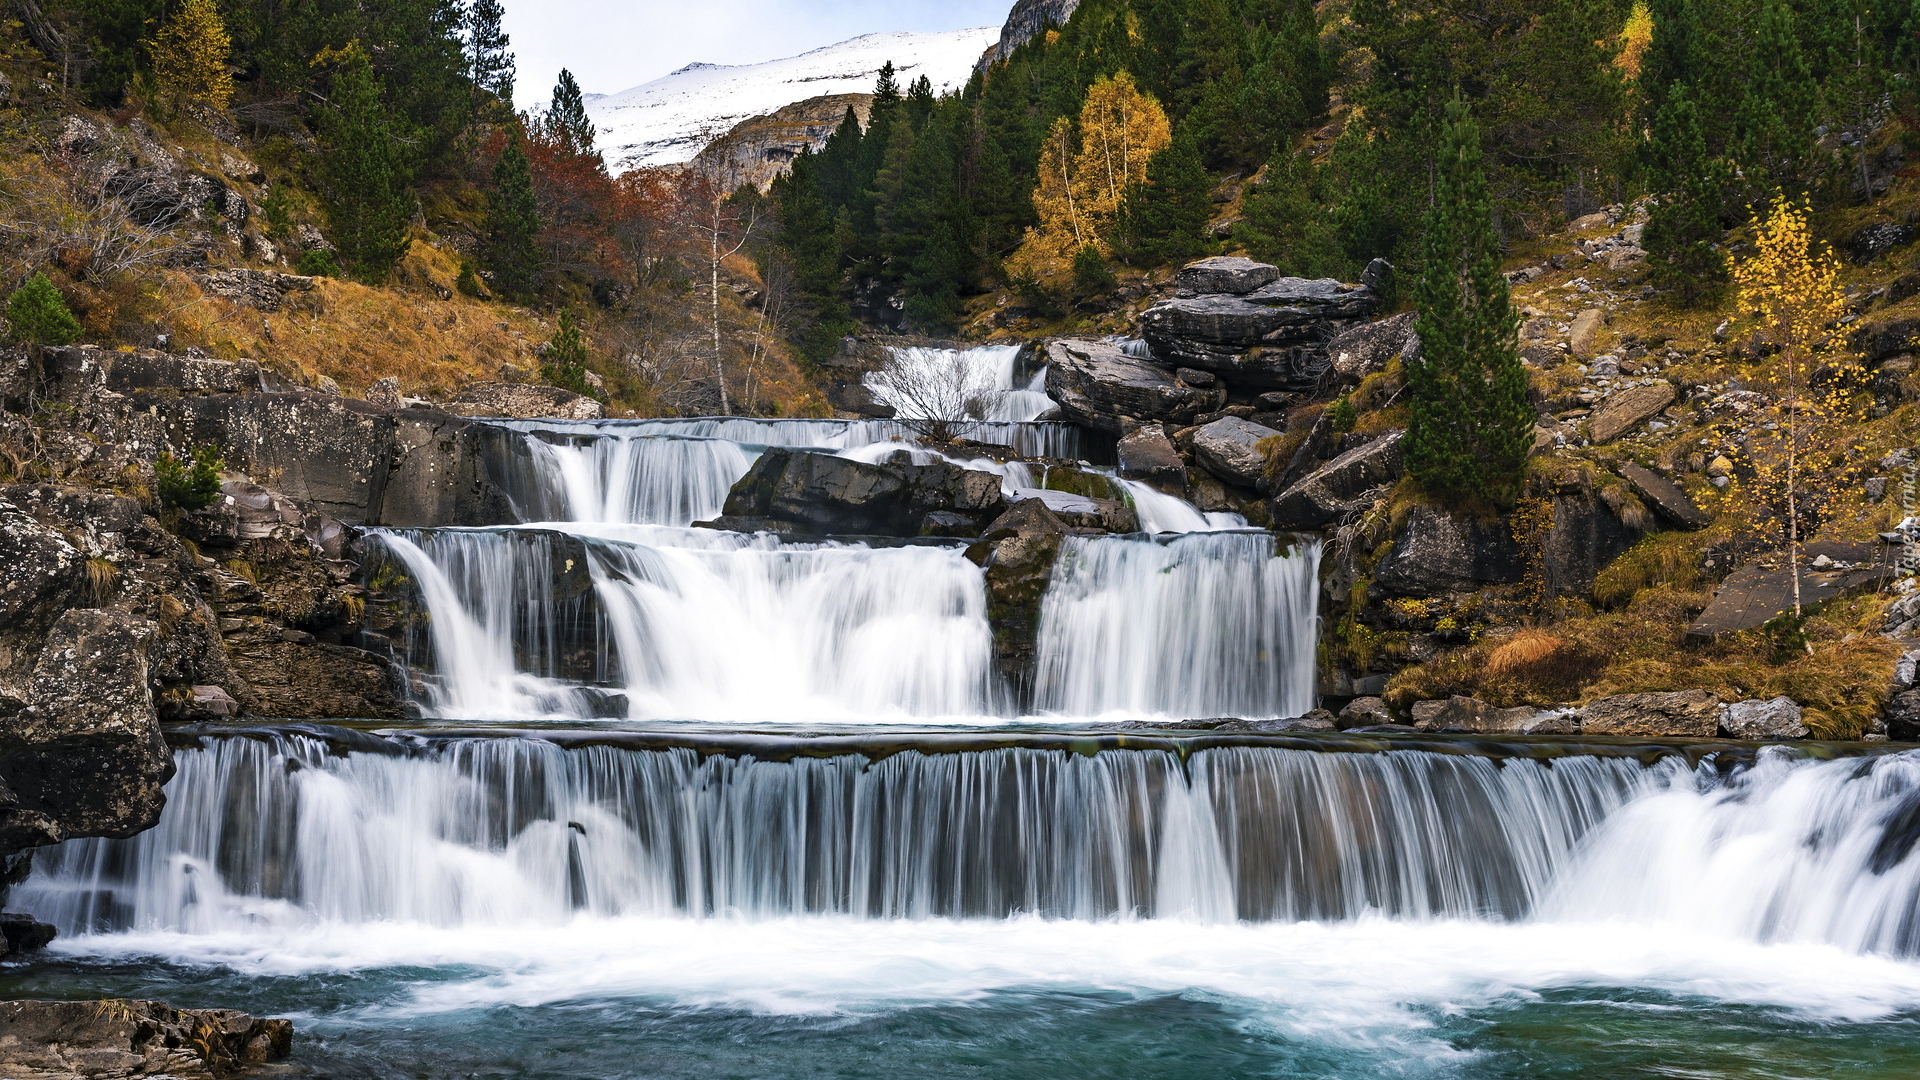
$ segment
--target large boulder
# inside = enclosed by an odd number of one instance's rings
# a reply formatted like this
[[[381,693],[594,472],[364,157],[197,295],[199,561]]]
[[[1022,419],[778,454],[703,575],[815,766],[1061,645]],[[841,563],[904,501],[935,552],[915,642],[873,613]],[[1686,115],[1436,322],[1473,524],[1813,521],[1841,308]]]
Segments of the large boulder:
[[[1580,730],[1586,735],[1643,737],[1713,737],[1719,729],[1720,700],[1708,691],[1697,690],[1645,693],[1605,697],[1589,703],[1579,710]]]
[[[1669,523],[1683,529],[1699,529],[1711,524],[1712,518],[1697,507],[1681,488],[1670,480],[1640,465],[1630,463],[1622,467],[1620,474],[1649,508]]]
[[[1235,256],[1216,256],[1189,263],[1178,272],[1175,283],[1178,290],[1198,294],[1218,294],[1245,295],[1263,287],[1283,276],[1278,267]]]
[[[1719,724],[1731,738],[1756,741],[1802,739],[1808,737],[1809,729],[1803,724],[1801,707],[1792,699],[1784,696],[1767,700],[1753,699],[1739,701],[1727,706]]]
[[[1425,596],[1474,591],[1488,585],[1517,583],[1524,576],[1525,560],[1505,521],[1460,514],[1422,505],[1411,510],[1395,536],[1392,547],[1376,569],[1375,582],[1386,596]]]
[[[1622,390],[1606,399],[1589,421],[1589,436],[1596,445],[1609,442],[1656,415],[1674,401],[1677,390],[1669,383],[1655,383]]]
[[[1363,508],[1368,494],[1399,479],[1404,472],[1402,444],[1405,432],[1397,429],[1352,448],[1282,491],[1272,502],[1271,519],[1273,528],[1315,530],[1332,525]]]
[[[469,385],[447,403],[447,411],[464,416],[539,419],[596,420],[604,417],[604,407],[595,399],[556,387],[541,385],[491,382]]]
[[[1706,607],[1687,630],[1690,636],[1705,638],[1756,628],[1793,609],[1796,597],[1795,570],[1783,552],[1775,552],[1761,556],[1734,571],[1718,586]],[[1804,609],[1850,594],[1882,586],[1895,576],[1896,568],[1882,563],[1871,545],[1815,543],[1803,546],[1798,574],[1798,600]]]
[[[1315,387],[1328,368],[1325,342],[1353,320],[1373,312],[1379,298],[1367,287],[1344,285],[1332,279],[1281,278],[1241,296],[1215,294],[1176,298],[1156,303],[1140,316],[1141,332],[1157,358],[1217,373],[1234,385],[1265,390],[1305,391]]]
[[[722,524],[780,522],[805,533],[909,536],[921,534],[931,512],[958,513],[982,524],[997,516],[1005,506],[998,474],[972,470],[940,460],[918,466],[904,450],[879,463],[862,462],[822,452],[776,447],[766,450],[730,492],[723,510]],[[938,532],[951,532],[951,521],[940,519]]]
[[[988,617],[993,636],[996,667],[1025,707],[1031,694],[1035,648],[1041,608],[1068,524],[1050,510],[1040,498],[1015,501],[1007,511],[988,525],[981,540],[968,549],[967,557],[984,568],[988,600]]]
[[[1571,734],[1575,730],[1571,716],[1563,711],[1544,710],[1529,706],[1499,708],[1479,699],[1456,694],[1448,699],[1417,702],[1412,707],[1413,728],[1420,731],[1477,734],[1507,734],[1528,735]]]
[[[8,684],[25,676],[37,656],[44,637],[83,588],[81,552],[59,531],[41,524],[12,504],[0,501],[0,695],[6,694]]]
[[[1007,496],[1014,505],[1030,501],[1037,501],[1046,506],[1050,512],[1071,527],[1119,533],[1139,532],[1140,526],[1136,511],[1121,500],[1100,498],[1051,489],[1016,488]]]
[[[1186,465],[1160,424],[1141,424],[1128,431],[1116,443],[1116,454],[1120,476],[1125,478],[1142,481],[1163,492],[1177,496],[1185,496],[1187,492]]]
[[[1119,437],[1140,421],[1155,421],[1186,425],[1202,414],[1218,410],[1225,402],[1225,390],[1187,386],[1177,381],[1172,371],[1148,360],[1128,355],[1108,343],[1063,339],[1048,343],[1047,394],[1057,402],[1066,419]]]
[[[255,392],[262,388],[262,368],[252,360],[230,361],[145,350],[123,352],[86,345],[45,348],[41,363],[42,393],[46,399],[77,407],[90,403],[104,393],[122,394],[157,391],[179,394],[230,394]]]
[[[150,621],[116,611],[70,608],[56,621],[25,685],[25,701],[0,729],[0,853],[79,836],[127,837],[154,825],[164,802],[162,787],[174,774],[173,760],[163,741],[148,682],[147,647],[157,628]]]
[[[1888,737],[1894,741],[1907,742],[1920,742],[1920,689],[1911,689],[1894,695],[1885,707],[1883,715]]]
[[[1277,430],[1237,417],[1228,416],[1206,424],[1193,433],[1193,450],[1196,459],[1201,466],[1225,482],[1247,488],[1258,487],[1265,468],[1265,454],[1260,447],[1261,441],[1280,435]]]
[[[133,1080],[137,1078],[223,1078],[241,1075],[291,1054],[292,1022],[282,1019],[258,1019],[234,1009],[178,1009],[153,1001],[116,999],[91,1001],[16,1000],[0,1002],[0,1074],[25,1080]]]
[[[1357,380],[1382,369],[1395,357],[1417,352],[1420,342],[1413,328],[1417,313],[1405,312],[1379,321],[1363,324],[1338,334],[1327,344],[1327,353],[1333,370],[1342,377]]]

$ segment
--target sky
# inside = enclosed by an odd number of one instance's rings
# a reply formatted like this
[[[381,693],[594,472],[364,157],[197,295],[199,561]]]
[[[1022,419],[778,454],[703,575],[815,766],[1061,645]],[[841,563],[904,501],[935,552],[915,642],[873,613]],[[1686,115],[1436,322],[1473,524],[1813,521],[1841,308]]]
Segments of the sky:
[[[567,67],[588,93],[613,93],[655,79],[694,61],[722,64],[754,63],[786,57],[867,33],[908,30],[935,31],[1001,25],[1014,0],[504,0],[506,26],[517,61],[516,101],[521,107],[546,100],[560,68]]]

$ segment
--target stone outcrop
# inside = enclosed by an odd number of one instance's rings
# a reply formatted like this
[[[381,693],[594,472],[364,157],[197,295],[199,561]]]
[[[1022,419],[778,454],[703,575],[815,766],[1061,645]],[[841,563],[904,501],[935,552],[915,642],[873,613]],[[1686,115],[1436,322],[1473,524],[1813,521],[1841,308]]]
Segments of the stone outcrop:
[[[1271,519],[1274,528],[1312,530],[1334,525],[1364,509],[1373,492],[1398,480],[1404,472],[1402,444],[1405,432],[1397,429],[1348,450],[1278,494],[1272,502]]]
[[[1227,416],[1203,426],[1191,436],[1195,460],[1206,470],[1227,483],[1250,489],[1260,484],[1265,467],[1265,454],[1260,447],[1261,441],[1280,435],[1277,430],[1237,417]]]
[[[1080,0],[1017,0],[1004,23],[999,41],[985,52],[976,65],[976,70],[983,70],[993,64],[1009,57],[1020,47],[1052,26],[1063,26],[1080,4]]]
[[[1125,533],[1139,531],[1140,525],[1136,512],[1124,502],[1056,490],[1029,488],[1015,488],[1007,498],[1016,506],[1023,502],[1036,501],[1046,506],[1051,513],[1070,527],[1104,532]]]
[[[1140,424],[1118,439],[1115,450],[1121,477],[1142,481],[1168,494],[1183,496],[1187,493],[1187,466],[1160,424]]]
[[[1809,736],[1809,730],[1802,721],[1802,708],[1792,699],[1784,696],[1767,700],[1749,699],[1726,706],[1720,721],[1721,728],[1732,738],[1757,741],[1801,739]]]
[[[968,548],[967,557],[984,568],[988,599],[988,618],[992,630],[996,668],[1014,689],[1023,708],[1030,694],[1041,602],[1045,593],[1064,537],[1069,534],[1069,526],[1037,499],[1019,500],[986,528],[980,541]]]
[[[159,1002],[125,999],[90,1001],[50,1001],[20,1000],[0,1002],[0,1074],[19,1080],[122,1080],[148,1077],[211,1080],[242,1075],[255,1068],[290,1056],[293,1030],[290,1020],[258,1018],[230,1009],[176,1009]]]
[[[1411,710],[1414,730],[1447,733],[1536,735],[1551,734],[1572,734],[1576,728],[1570,713],[1525,706],[1498,708],[1476,698],[1456,695],[1447,699],[1416,702]]]
[[[1760,557],[1731,573],[1715,591],[1708,604],[1688,629],[1688,635],[1705,638],[1756,628],[1792,610],[1794,599],[1794,571],[1782,551]],[[1875,588],[1894,577],[1894,567],[1884,564],[1872,546],[1817,543],[1804,546],[1799,569],[1799,594],[1803,609],[1865,589]]]
[[[1376,584],[1389,596],[1427,596],[1473,591],[1488,585],[1519,582],[1524,572],[1524,558],[1505,521],[1472,517],[1422,506],[1411,509],[1375,574]]]
[[[1216,256],[1188,263],[1177,273],[1175,282],[1177,290],[1193,294],[1245,295],[1272,283],[1284,275],[1277,267],[1236,256]]]
[[[1183,294],[1150,306],[1140,317],[1141,331],[1157,359],[1213,372],[1231,387],[1299,393],[1314,390],[1330,368],[1326,342],[1378,307],[1378,296],[1366,286],[1345,285],[1333,280],[1278,277],[1244,294],[1223,291]],[[1231,274],[1198,271],[1188,279],[1207,288],[1237,287],[1251,272],[1241,267]]]
[[[1610,442],[1657,414],[1673,402],[1676,392],[1672,384],[1656,383],[1627,389],[1607,398],[1589,421],[1589,436],[1595,444]]]
[[[1143,420],[1184,425],[1224,405],[1225,391],[1192,387],[1178,382],[1172,370],[1154,362],[1129,355],[1108,343],[1063,339],[1048,343],[1047,391],[1069,420],[1119,437]]]
[[[819,151],[841,124],[850,108],[861,125],[866,125],[874,99],[870,93],[816,96],[785,106],[773,112],[744,120],[705,146],[686,168],[714,182],[719,191],[732,192],[747,184],[763,190],[791,167],[792,161],[808,150]]]
[[[575,420],[592,420],[604,418],[604,407],[595,399],[556,387],[542,385],[494,382],[469,385],[445,404],[448,411],[461,416],[537,419],[551,418]]]
[[[1587,735],[1643,737],[1713,737],[1719,729],[1720,701],[1704,689],[1624,695],[1602,698],[1583,706],[1579,711],[1580,731]]]
[[[1405,312],[1385,319],[1361,325],[1340,333],[1327,344],[1327,351],[1332,369],[1343,378],[1357,380],[1382,369],[1396,356],[1417,355],[1420,341],[1413,328],[1417,313]]]
[[[1620,474],[1649,508],[1665,521],[1682,529],[1699,529],[1711,524],[1712,518],[1697,507],[1680,487],[1664,477],[1640,465],[1629,463],[1621,468]]]
[[[242,268],[234,268],[208,274],[200,280],[206,291],[267,313],[278,312],[292,294],[313,291],[315,278]]]
[[[998,516],[1005,506],[999,474],[968,469],[943,461],[917,465],[904,450],[879,463],[867,463],[820,452],[777,447],[766,450],[730,492],[717,527],[823,534],[914,536],[926,531],[928,515],[937,512],[955,513],[982,525]],[[951,522],[941,519],[935,532],[951,535]]]

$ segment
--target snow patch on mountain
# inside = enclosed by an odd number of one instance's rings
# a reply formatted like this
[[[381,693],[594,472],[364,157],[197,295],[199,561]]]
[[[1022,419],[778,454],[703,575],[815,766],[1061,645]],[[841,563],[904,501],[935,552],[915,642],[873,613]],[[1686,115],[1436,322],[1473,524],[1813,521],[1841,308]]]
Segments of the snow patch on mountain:
[[[709,142],[742,121],[820,95],[871,92],[882,64],[892,61],[902,90],[924,73],[938,94],[963,87],[980,55],[1000,38],[999,26],[947,32],[897,32],[866,35],[784,59],[749,65],[690,64],[662,78],[610,95],[586,95],[585,105],[598,133],[598,144],[614,172],[689,161]]]

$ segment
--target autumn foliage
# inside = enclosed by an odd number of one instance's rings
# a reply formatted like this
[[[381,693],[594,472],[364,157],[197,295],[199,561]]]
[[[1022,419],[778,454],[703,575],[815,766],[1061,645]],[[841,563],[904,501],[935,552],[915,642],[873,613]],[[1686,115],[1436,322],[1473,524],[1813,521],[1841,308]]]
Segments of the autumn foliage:
[[[212,0],[187,0],[156,37],[153,46],[153,67],[161,98],[178,107],[202,106],[217,110],[226,108],[233,95],[233,79],[228,67],[232,41]]]

